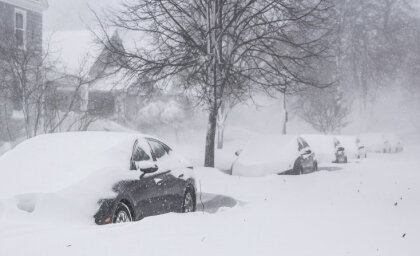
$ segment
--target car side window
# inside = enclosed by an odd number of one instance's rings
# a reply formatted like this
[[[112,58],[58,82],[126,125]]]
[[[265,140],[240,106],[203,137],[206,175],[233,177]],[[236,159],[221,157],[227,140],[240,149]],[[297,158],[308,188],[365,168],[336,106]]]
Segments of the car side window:
[[[133,161],[137,162],[142,161],[147,161],[151,159],[149,155],[141,148],[138,146],[137,145],[133,153]]]
[[[166,149],[165,145],[154,140],[148,140],[149,143],[153,153],[156,159],[160,159],[161,158],[168,154],[168,150]]]

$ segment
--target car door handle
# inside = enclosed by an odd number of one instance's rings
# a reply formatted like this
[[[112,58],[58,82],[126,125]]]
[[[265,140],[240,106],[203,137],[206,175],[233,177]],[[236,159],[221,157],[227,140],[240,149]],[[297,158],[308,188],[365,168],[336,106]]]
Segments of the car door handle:
[[[182,174],[177,177],[179,178],[183,178],[184,176],[184,174]]]

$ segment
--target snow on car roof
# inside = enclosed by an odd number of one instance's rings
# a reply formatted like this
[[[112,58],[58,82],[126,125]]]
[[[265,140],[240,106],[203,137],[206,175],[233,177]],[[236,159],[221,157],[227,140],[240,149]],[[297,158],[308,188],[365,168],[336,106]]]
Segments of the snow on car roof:
[[[96,173],[123,172],[129,170],[129,162],[135,138],[154,137],[146,135],[131,133],[97,132],[72,132],[70,133],[64,133],[41,135],[23,142],[14,149],[8,152],[0,158],[0,197],[12,196],[12,195],[28,193],[40,193],[55,192],[77,183]]]
[[[256,138],[248,142],[240,156],[240,158],[247,162],[264,162],[268,159],[273,158],[275,159],[279,157],[279,152],[290,149],[290,144],[294,142],[295,143],[296,151],[298,150],[297,141],[298,136],[288,135],[270,135]]]

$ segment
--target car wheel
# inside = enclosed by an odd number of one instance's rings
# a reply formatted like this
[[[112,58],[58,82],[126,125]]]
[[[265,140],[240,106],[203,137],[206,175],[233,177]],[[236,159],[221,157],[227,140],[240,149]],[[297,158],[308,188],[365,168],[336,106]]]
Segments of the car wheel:
[[[300,165],[298,171],[299,169],[298,174],[299,175],[303,175],[304,173],[304,169],[302,165]]]
[[[121,202],[119,202],[114,214],[113,219],[113,223],[120,223],[131,222],[132,220],[132,216],[131,212],[129,208],[125,203]]]
[[[348,158],[346,157],[345,156],[344,163],[348,163]]]
[[[313,168],[313,172],[317,172],[318,170],[318,166],[317,162],[314,162]]]
[[[191,190],[193,189],[188,188],[186,192],[185,193],[183,201],[182,212],[185,213],[194,212],[196,208],[195,199],[195,193]]]

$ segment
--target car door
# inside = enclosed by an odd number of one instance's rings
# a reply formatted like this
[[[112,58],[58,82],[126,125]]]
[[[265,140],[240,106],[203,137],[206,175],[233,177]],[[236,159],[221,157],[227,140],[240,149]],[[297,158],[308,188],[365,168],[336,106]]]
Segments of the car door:
[[[141,212],[143,216],[150,216],[160,214],[161,191],[162,190],[159,182],[162,175],[161,169],[157,171],[153,173],[144,173],[140,171],[138,172],[139,177],[135,183],[135,188],[131,190],[134,192],[132,196],[136,204],[136,209]],[[138,171],[135,162],[144,161],[155,161],[150,147],[146,140],[142,139],[138,139],[133,147],[133,151],[130,165],[131,169]]]
[[[176,158],[173,154],[172,149],[162,142],[155,139],[147,139],[150,146],[154,157],[161,173],[162,174],[158,177],[159,181],[160,193],[161,197],[159,198],[160,202],[160,210],[166,213],[174,210],[179,202],[181,197],[185,187],[185,181],[182,179],[184,175],[182,171],[182,167],[179,163]]]

